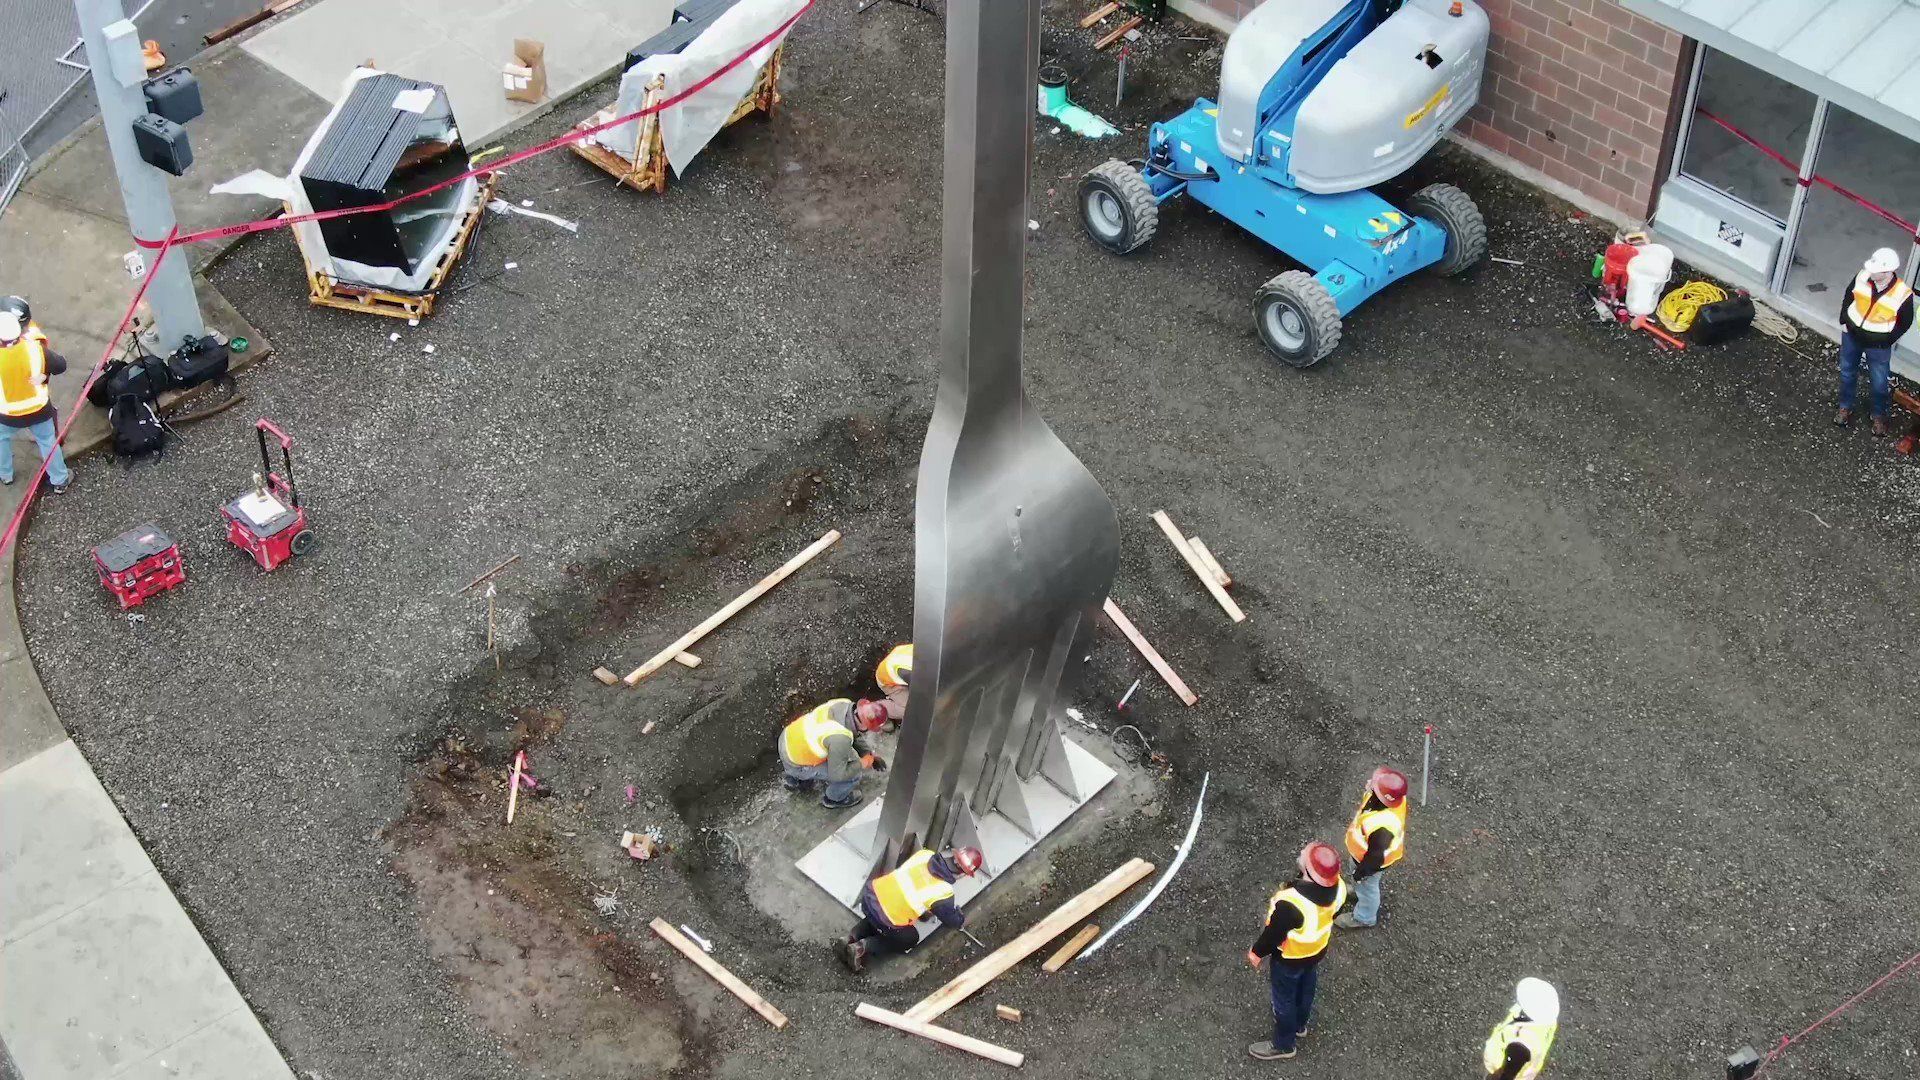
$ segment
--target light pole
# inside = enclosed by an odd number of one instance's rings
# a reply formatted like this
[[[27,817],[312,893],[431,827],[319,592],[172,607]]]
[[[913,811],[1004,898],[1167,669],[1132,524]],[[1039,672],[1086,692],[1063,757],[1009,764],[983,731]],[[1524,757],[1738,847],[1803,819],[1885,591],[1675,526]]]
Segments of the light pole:
[[[143,161],[135,142],[134,123],[149,111],[144,89],[146,75],[137,27],[125,17],[119,0],[73,0],[99,104],[102,123],[108,141],[133,237],[160,242],[173,231],[176,221],[165,173]],[[186,256],[171,252],[154,272],[147,293],[162,351],[168,354],[179,347],[185,337],[202,338],[206,333]]]

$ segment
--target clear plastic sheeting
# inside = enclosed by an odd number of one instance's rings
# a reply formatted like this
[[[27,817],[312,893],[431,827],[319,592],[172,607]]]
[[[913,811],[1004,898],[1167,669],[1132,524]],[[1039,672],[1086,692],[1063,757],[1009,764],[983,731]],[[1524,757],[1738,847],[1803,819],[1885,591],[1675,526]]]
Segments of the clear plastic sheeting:
[[[648,86],[658,78],[664,80],[661,101],[692,87],[795,17],[805,6],[807,0],[740,0],[679,53],[653,55],[639,62],[623,76],[613,114],[628,115],[643,109]],[[684,101],[655,115],[669,164],[679,176],[724,126],[732,112],[753,88],[762,70],[785,38],[785,33],[759,48],[744,61]],[[602,132],[594,138],[616,154],[631,159],[637,150],[641,121],[633,121]]]

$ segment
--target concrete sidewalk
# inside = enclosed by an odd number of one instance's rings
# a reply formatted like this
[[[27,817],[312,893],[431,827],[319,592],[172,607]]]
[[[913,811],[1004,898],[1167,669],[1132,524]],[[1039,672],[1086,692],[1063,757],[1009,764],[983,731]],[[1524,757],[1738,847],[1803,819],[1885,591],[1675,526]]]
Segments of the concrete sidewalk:
[[[14,602],[13,557],[0,557],[0,1076],[37,1080],[120,1077],[266,1080],[293,1074],[63,729],[28,657]],[[468,0],[458,5],[422,0],[325,0],[189,61],[202,86],[206,114],[190,126],[197,162],[187,177],[170,181],[182,232],[265,216],[275,208],[264,199],[209,195],[209,186],[254,168],[285,173],[354,66],[370,58],[390,71],[446,85],[468,144],[478,151],[619,66],[626,50],[668,23],[673,0]],[[0,294],[24,294],[71,369],[52,384],[61,410],[79,413],[65,446],[71,459],[100,444],[107,434],[103,414],[78,399],[84,379],[102,353],[137,285],[122,267],[122,254],[133,249],[104,137],[96,119],[49,153],[0,217]],[[515,37],[546,42],[552,97],[538,105],[507,103],[499,73]],[[228,245],[196,245],[180,251],[194,265],[203,313],[211,326],[255,343],[238,364],[263,358],[271,347],[199,274]],[[70,498],[86,498],[89,484],[138,482],[83,465]],[[16,475],[33,476],[38,455],[24,438],[15,444]],[[0,521],[9,518],[28,485],[0,487]],[[64,537],[78,559],[102,537]]]

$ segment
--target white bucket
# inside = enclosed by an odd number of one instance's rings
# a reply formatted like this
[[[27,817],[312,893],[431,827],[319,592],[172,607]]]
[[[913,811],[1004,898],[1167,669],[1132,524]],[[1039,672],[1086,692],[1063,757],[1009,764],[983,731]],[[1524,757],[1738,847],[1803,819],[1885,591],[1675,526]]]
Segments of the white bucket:
[[[1627,264],[1627,281],[1625,304],[1630,314],[1637,316],[1646,316],[1654,312],[1670,278],[1674,252],[1669,247],[1658,244],[1646,244]]]

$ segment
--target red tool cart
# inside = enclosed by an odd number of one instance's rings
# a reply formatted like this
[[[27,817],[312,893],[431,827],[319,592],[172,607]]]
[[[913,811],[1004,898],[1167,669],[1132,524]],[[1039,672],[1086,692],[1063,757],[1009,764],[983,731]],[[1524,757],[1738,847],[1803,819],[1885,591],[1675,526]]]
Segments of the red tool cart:
[[[264,417],[255,423],[262,469],[255,477],[255,486],[225,503],[220,511],[228,526],[228,538],[233,544],[253,557],[268,572],[293,556],[307,554],[317,541],[309,526],[307,511],[301,506],[291,464],[292,439]],[[272,471],[267,439],[269,432],[279,441],[283,456],[283,473]]]
[[[150,597],[186,582],[186,569],[177,544],[154,524],[147,522],[91,549],[102,583],[118,600],[122,610],[139,606]]]

